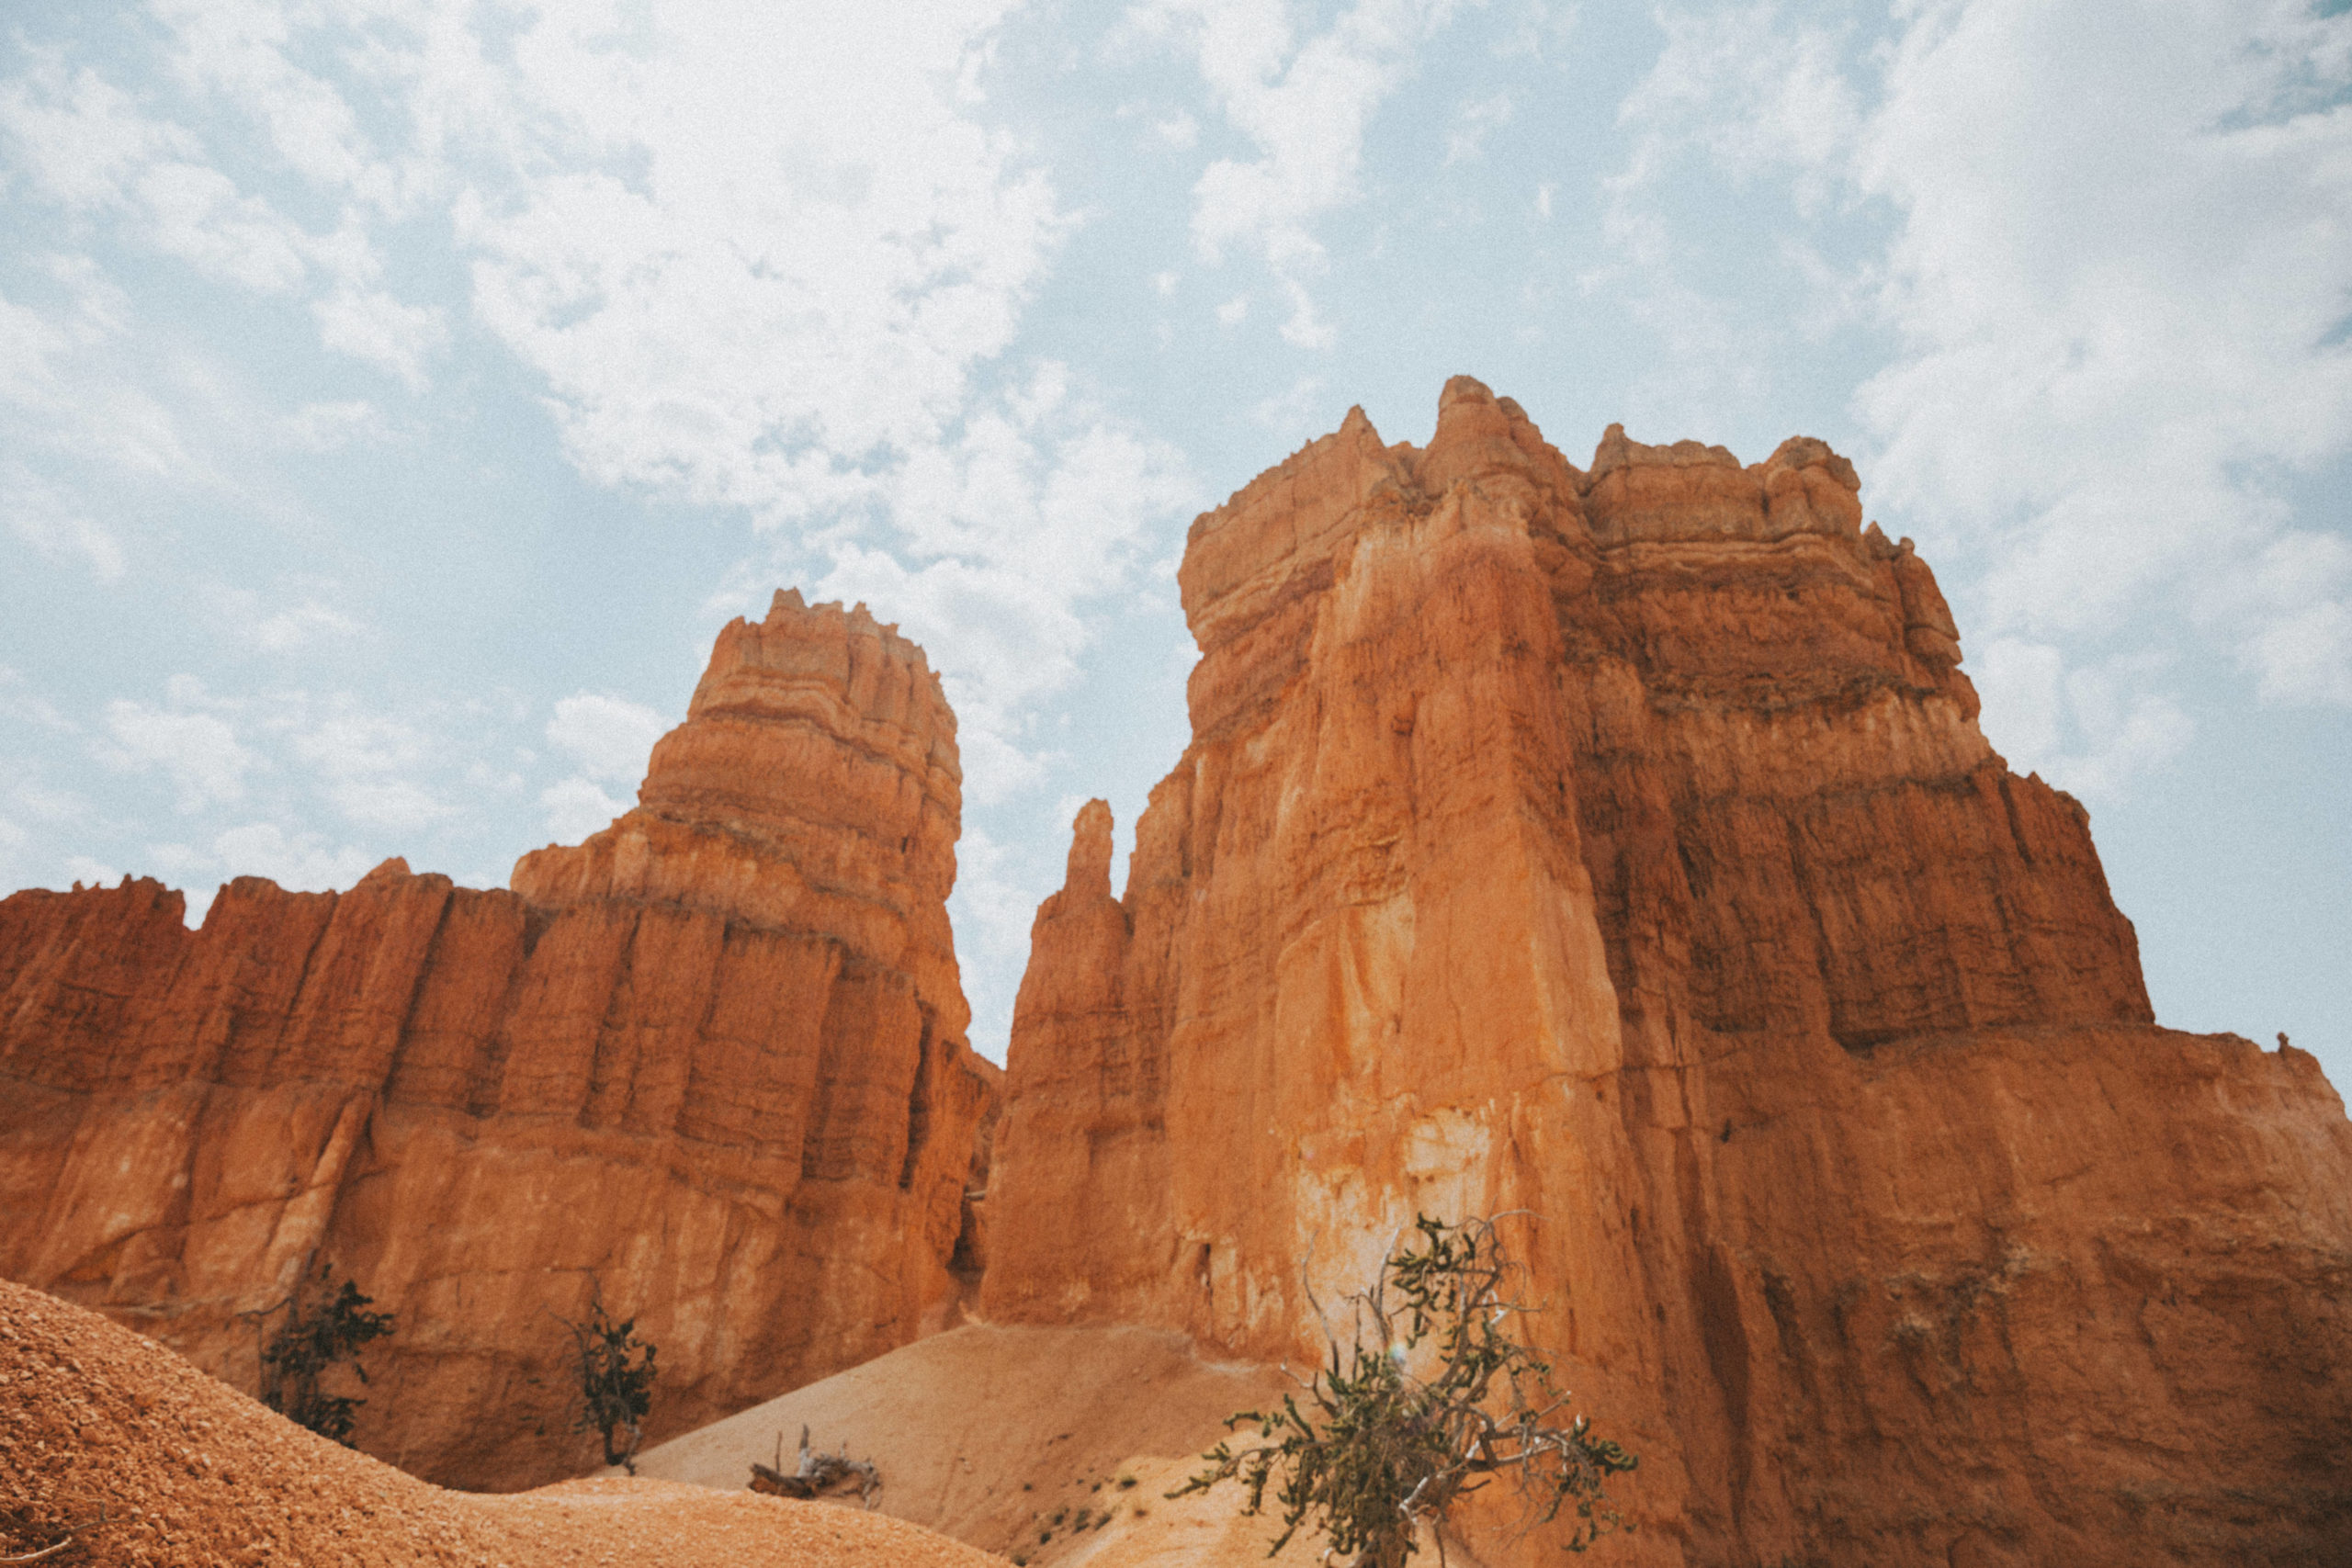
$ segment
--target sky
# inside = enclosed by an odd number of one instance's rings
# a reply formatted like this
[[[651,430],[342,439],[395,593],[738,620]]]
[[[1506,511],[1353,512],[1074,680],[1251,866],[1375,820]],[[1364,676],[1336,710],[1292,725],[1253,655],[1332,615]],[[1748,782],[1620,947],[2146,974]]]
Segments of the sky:
[[[496,886],[522,852],[596,830],[630,803],[652,740],[682,715],[718,627],[784,586],[868,605],[923,645],[958,714],[966,805],[953,921],[978,1048],[1001,1060],[1035,903],[1058,885],[1076,807],[1106,795],[1126,846],[1146,793],[1182,752],[1190,643],[1173,580],[1189,521],[1362,404],[1387,439],[1427,440],[1444,378],[1465,372],[1514,397],[1573,462],[1615,421],[1649,443],[1695,436],[1755,462],[1792,433],[1823,437],[1858,464],[1866,514],[1918,543],[1952,603],[1995,747],[2083,800],[2164,1023],[2296,1042],[2352,1087],[2352,21],[2344,0],[1917,0],[1877,6],[1436,0],[819,3],[153,0],[145,6],[0,3],[0,890],[152,874],[189,891],[192,922],[229,876],[345,888],[384,857]]]

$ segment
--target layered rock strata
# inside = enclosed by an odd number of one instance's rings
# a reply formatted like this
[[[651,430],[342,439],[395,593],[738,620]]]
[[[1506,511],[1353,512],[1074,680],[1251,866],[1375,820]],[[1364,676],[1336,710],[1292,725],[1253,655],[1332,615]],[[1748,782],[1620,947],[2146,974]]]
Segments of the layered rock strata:
[[[508,891],[466,889],[390,861],[343,895],[290,893],[252,877],[230,884],[191,933],[180,895],[148,880],[70,894],[22,892],[0,903],[0,1269],[158,1337],[238,1386],[254,1388],[259,1329],[253,1319],[317,1264],[356,1279],[399,1325],[370,1355],[359,1446],[433,1481],[502,1490],[578,1471],[567,1331],[596,1293],[659,1348],[653,1433],[684,1430],[896,1346],[941,1323],[953,1298],[976,1133],[990,1108],[993,1069],[972,1054],[945,913],[961,802],[953,717],[921,650],[867,615],[784,593],[764,620],[725,628],[684,722],[657,745],[639,807],[583,845],[526,855]]]
[[[982,1303],[995,1320],[1161,1325],[1259,1358],[1316,1351],[1314,1307],[1358,1285],[1414,1213],[1505,1213],[1565,1383],[1644,1460],[1628,1490],[1641,1530],[1614,1550],[1645,1563],[2319,1562],[2352,1555],[2352,1124],[2310,1056],[2154,1027],[2129,923],[2111,902],[2081,807],[1987,747],[1951,617],[1925,562],[1862,521],[1854,469],[1818,441],[1792,438],[1759,465],[1692,442],[1647,447],[1611,426],[1588,471],[1566,462],[1511,401],[1457,378],[1427,449],[1383,443],[1361,412],[1194,524],[1180,581],[1201,657],[1189,688],[1193,740],[1141,816],[1124,897],[1113,897],[1108,809],[1080,813],[1065,886],[1041,907],[1013,1027]]]

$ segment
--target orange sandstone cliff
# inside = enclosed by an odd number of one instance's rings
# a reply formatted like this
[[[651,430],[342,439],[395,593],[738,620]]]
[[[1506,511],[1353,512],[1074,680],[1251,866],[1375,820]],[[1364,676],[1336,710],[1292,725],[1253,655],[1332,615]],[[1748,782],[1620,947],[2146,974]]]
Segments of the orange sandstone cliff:
[[[139,1327],[243,1389],[254,1387],[259,1329],[250,1318],[322,1261],[397,1314],[396,1336],[370,1349],[358,1446],[435,1482],[503,1490],[544,1482],[595,1461],[591,1440],[572,1432],[567,1331],[596,1293],[660,1348],[651,1435],[686,1429],[910,1340],[946,1314],[977,1131],[992,1105],[994,1069],[972,1054],[944,906],[954,877],[961,790],[952,715],[921,650],[867,615],[781,593],[764,621],[725,628],[684,722],[657,744],[639,807],[582,845],[525,855],[507,891],[472,891],[390,861],[344,895],[289,893],[251,877],[223,888],[198,933],[184,929],[182,897],[153,882],[0,900],[0,1272]]]
[[[1641,1529],[1609,1550],[1645,1564],[1920,1564],[2352,1562],[2352,1123],[2308,1055],[2154,1027],[2129,923],[2111,902],[2080,806],[1989,750],[1949,612],[1925,563],[1862,522],[1854,469],[1818,441],[1793,438],[1757,466],[1693,442],[1645,447],[1613,427],[1580,472],[1509,400],[1457,378],[1426,450],[1383,444],[1361,412],[1194,524],[1180,581],[1202,657],[1189,685],[1193,741],[1141,817],[1124,897],[1113,897],[1111,815],[1098,801],[1079,815],[1065,887],[1041,907],[1014,1022],[990,1193],[984,1311],[998,1321],[1146,1323],[1263,1358],[1317,1348],[1301,1260],[1325,1303],[1357,1285],[1412,1214],[1508,1212],[1564,1384],[1643,1461],[1621,1491]]]

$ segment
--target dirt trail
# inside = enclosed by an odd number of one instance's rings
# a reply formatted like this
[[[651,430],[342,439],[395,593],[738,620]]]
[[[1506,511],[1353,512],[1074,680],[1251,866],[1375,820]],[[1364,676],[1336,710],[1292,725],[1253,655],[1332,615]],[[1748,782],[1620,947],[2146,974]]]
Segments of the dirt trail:
[[[158,1346],[85,1311],[15,1283],[0,1281],[0,1558],[51,1547],[74,1526],[106,1519],[41,1562],[48,1568],[87,1563],[156,1568],[275,1563],[303,1568],[986,1568],[999,1559],[886,1515],[650,1480],[591,1479],[507,1496],[449,1493],[302,1430]]]

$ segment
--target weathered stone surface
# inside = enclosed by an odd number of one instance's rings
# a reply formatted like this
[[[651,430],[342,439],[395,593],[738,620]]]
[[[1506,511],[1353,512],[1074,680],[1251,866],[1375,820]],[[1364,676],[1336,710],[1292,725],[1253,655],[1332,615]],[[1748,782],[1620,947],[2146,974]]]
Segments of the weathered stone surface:
[[[1624,1558],[1660,1564],[2327,1562],[2352,1556],[2352,1123],[2308,1055],[2154,1028],[2129,924],[2112,904],[2079,806],[2005,765],[1981,736],[1951,615],[1924,562],[1863,522],[1851,465],[1802,437],[1748,468],[1713,446],[1641,446],[1612,426],[1588,472],[1565,462],[1511,402],[1462,378],[1447,385],[1429,449],[1384,445],[1360,412],[1195,524],[1180,581],[1202,657],[1189,688],[1194,740],[1143,814],[1124,898],[1111,897],[1108,811],[1080,814],[1067,886],[1041,907],[1013,1029],[982,1305],[996,1321],[1167,1325],[1260,1358],[1314,1347],[1301,1259],[1325,1302],[1356,1284],[1413,1213],[1509,1212],[1566,1382],[1643,1457]]]
[[[942,1323],[954,1298],[974,1140],[993,1100],[993,1068],[971,1054],[945,914],[961,800],[952,717],[920,650],[866,615],[781,594],[766,620],[723,631],[687,720],[657,746],[640,806],[582,846],[526,855],[510,891],[472,891],[390,861],[345,895],[288,893],[250,877],[222,890],[199,933],[184,929],[182,897],[151,881],[0,902],[0,1274],[108,1313],[248,1390],[255,1383],[256,1329],[237,1315],[275,1303],[315,1259],[354,1278],[399,1320],[396,1337],[373,1349],[359,1445],[434,1481],[501,1489],[537,1483],[594,1461],[571,1425],[562,1317],[581,1317],[594,1289],[660,1348],[654,1432],[681,1431],[899,1345]]]
[[[808,611],[797,591],[784,591],[765,622],[735,621],[722,630],[683,724],[656,744],[639,807],[578,847],[550,847],[521,857],[510,885],[530,901],[552,906],[615,897],[705,909],[780,929],[823,932],[857,957],[905,974],[944,1035],[961,1040],[968,1024],[944,905],[955,878],[961,796],[953,715],[921,650],[857,608]]]

